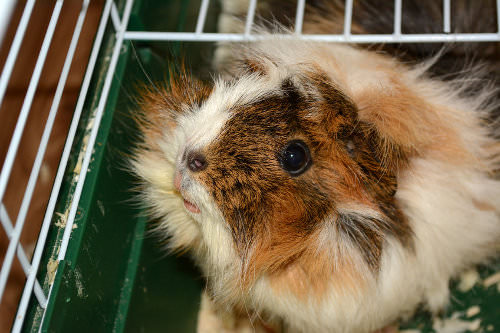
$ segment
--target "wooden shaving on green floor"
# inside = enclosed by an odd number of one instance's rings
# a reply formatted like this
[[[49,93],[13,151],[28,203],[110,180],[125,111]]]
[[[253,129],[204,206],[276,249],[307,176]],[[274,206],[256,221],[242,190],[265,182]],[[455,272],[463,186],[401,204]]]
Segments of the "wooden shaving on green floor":
[[[494,273],[496,274],[491,275],[484,280],[483,284],[486,289],[494,284],[498,284],[500,281],[500,272]]]
[[[480,313],[480,307],[476,305],[475,306],[471,306],[471,307],[467,309],[466,313],[466,317],[470,318]]]
[[[460,280],[459,284],[457,288],[462,292],[466,292],[473,288],[474,285],[479,282],[480,278],[480,276],[477,270],[475,269],[471,269],[466,271],[460,275]]]
[[[474,332],[480,328],[481,319],[476,319],[472,321],[468,321],[458,318],[458,314],[454,314],[451,318],[443,319],[438,318],[434,318],[433,327],[436,333],[455,333],[464,332],[467,330]]]

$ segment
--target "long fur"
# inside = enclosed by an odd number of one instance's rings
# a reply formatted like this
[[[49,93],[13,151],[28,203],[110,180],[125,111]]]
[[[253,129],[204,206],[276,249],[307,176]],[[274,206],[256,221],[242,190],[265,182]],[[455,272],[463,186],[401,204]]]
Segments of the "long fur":
[[[428,64],[410,66],[388,56],[351,46],[276,39],[233,48],[230,71],[207,86],[184,76],[168,90],[143,92],[140,122],[143,138],[132,162],[134,172],[143,180],[143,201],[158,220],[157,230],[169,236],[171,248],[189,249],[207,278],[207,299],[224,311],[259,319],[264,327],[276,327],[293,332],[371,332],[409,315],[422,303],[431,311],[439,311],[448,303],[448,281],[470,265],[486,261],[497,253],[500,239],[500,182],[494,173],[499,169],[500,144],[496,136],[498,125],[491,116],[499,107],[494,85],[478,86],[478,74],[467,74],[444,83],[427,74]],[[309,145],[313,163],[308,170],[295,178],[283,170],[279,157],[285,143],[297,138]],[[186,160],[190,152],[196,152],[206,163],[201,170],[193,169]],[[190,205],[197,207],[198,212],[187,209]]]

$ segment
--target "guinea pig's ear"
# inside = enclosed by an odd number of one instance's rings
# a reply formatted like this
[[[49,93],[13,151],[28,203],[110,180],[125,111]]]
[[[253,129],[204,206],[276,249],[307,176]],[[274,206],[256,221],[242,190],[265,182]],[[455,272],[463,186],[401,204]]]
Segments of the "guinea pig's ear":
[[[372,127],[379,139],[385,151],[397,150],[407,156],[419,154],[427,150],[441,140],[438,138],[445,138],[452,134],[448,126],[444,126],[438,111],[445,106],[435,104],[426,95],[426,91],[432,91],[432,87],[422,87],[407,73],[398,73],[387,70],[383,72],[384,76],[375,82],[368,80],[364,83],[359,85],[351,92],[352,98],[358,109],[358,120]]]

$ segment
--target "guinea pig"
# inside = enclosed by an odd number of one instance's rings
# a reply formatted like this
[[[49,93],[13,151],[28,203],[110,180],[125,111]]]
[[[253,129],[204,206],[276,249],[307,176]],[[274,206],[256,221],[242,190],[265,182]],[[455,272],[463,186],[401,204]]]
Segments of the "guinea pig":
[[[172,79],[167,88],[149,87],[141,91],[137,120],[142,136],[131,161],[133,171],[141,181],[141,198],[156,223],[156,232],[168,237],[170,249],[189,251],[205,276],[207,284],[202,306],[210,315],[210,328],[199,327],[200,331],[243,331],[252,327],[258,331],[313,332],[373,332],[413,314],[417,307],[423,305],[432,312],[440,311],[449,301],[449,280],[469,266],[486,261],[498,253],[500,236],[500,180],[494,176],[500,165],[500,145],[492,116],[499,105],[491,85],[478,86],[478,81],[471,75],[445,82],[427,74],[429,63],[408,65],[388,55],[348,45],[317,43],[268,36],[267,40],[239,46],[232,55],[230,75],[216,78],[207,85],[184,73]]]

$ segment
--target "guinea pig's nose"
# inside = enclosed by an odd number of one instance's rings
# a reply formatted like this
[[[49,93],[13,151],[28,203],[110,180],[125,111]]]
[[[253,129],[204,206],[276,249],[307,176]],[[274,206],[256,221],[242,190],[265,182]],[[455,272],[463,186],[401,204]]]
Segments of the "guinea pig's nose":
[[[194,151],[191,151],[187,153],[186,158],[186,162],[188,167],[192,172],[196,172],[201,171],[206,168],[207,164],[206,159],[204,155],[198,152]]]

